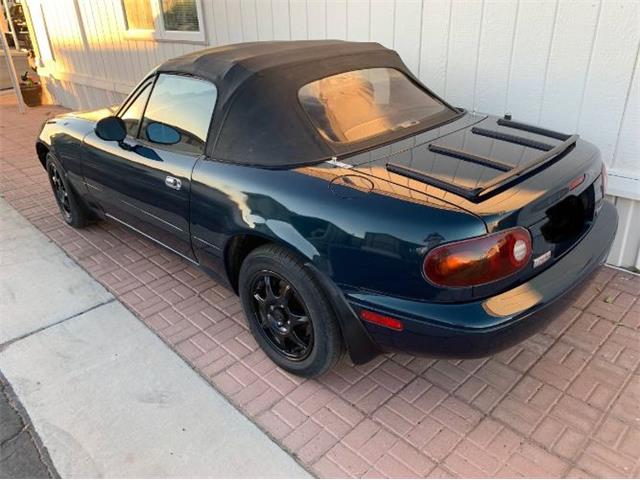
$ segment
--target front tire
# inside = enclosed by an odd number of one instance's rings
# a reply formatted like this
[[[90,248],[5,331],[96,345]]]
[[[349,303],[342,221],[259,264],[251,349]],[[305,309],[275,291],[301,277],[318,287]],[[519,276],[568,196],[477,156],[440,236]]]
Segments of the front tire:
[[[46,170],[53,193],[63,218],[66,223],[75,228],[82,228],[86,226],[90,223],[90,215],[80,202],[67,180],[66,173],[58,161],[49,153],[46,160]]]
[[[257,248],[249,254],[242,264],[239,277],[239,293],[251,332],[259,345],[278,366],[296,375],[309,378],[319,376],[328,371],[339,360],[343,349],[338,321],[322,287],[295,254],[281,247],[273,245],[266,245]]]

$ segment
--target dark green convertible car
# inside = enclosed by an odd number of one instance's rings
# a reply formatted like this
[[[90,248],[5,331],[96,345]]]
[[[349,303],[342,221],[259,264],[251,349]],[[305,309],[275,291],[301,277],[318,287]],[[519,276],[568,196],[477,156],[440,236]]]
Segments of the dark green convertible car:
[[[606,173],[597,148],[575,136],[512,120],[467,112],[436,96],[411,73],[395,52],[374,43],[319,41],[245,43],[203,50],[165,62],[145,77],[121,106],[112,109],[61,115],[46,122],[35,145],[66,223],[79,228],[96,219],[108,219],[127,226],[227,282],[240,295],[250,329],[261,347],[280,367],[304,377],[325,373],[345,351],[355,363],[364,363],[380,352],[391,350],[446,357],[482,357],[517,343],[546,325],[605,259],[617,229],[617,212],[605,198]]]

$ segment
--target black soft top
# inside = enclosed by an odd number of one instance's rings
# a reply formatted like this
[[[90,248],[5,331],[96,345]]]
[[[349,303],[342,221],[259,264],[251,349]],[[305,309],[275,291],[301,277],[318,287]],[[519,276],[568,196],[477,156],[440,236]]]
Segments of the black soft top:
[[[400,134],[396,132],[363,141],[346,144],[331,143],[324,139],[311,122],[298,99],[298,92],[301,87],[315,80],[346,71],[378,67],[394,68],[401,71],[422,88],[428,91],[410,72],[397,53],[376,43],[332,40],[314,40],[310,41],[281,41],[244,43],[206,49],[172,59],[160,65],[156,72],[189,74],[212,82],[217,86],[218,96],[207,142],[207,154],[216,160],[273,168],[279,168],[312,164],[337,156],[344,156],[397,139]],[[401,131],[403,138],[425,129],[423,125]],[[457,111],[451,108],[450,117],[457,116]]]

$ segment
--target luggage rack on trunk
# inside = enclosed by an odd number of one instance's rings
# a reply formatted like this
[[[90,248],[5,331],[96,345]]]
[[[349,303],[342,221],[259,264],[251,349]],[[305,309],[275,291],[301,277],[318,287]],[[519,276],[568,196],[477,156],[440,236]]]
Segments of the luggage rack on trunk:
[[[523,165],[514,167],[495,159],[473,154],[457,149],[433,144],[429,144],[428,148],[431,152],[452,157],[498,170],[504,173],[476,188],[463,187],[409,167],[393,163],[387,163],[386,167],[387,171],[413,179],[455,194],[475,203],[481,202],[513,185],[522,177],[533,172],[574,147],[579,136],[577,134],[569,135],[501,118],[497,121],[498,125],[560,140],[563,142],[555,146],[520,136],[476,127],[472,127],[472,133],[543,151],[542,155]]]

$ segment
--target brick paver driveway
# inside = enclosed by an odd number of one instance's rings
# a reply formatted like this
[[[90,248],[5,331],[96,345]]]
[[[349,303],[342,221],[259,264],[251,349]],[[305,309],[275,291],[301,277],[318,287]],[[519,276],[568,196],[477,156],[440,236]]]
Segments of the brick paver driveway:
[[[575,476],[636,477],[640,475],[640,277],[603,267],[585,294],[575,300],[571,309],[542,333],[493,358],[468,361],[445,361],[401,355],[382,356],[367,365],[356,367],[345,362],[318,381],[302,381],[276,368],[257,347],[245,325],[238,298],[181,259],[117,225],[104,221],[80,232],[66,226],[60,218],[44,172],[33,151],[36,132],[45,118],[61,110],[53,107],[32,108],[25,116],[17,113],[12,95],[0,97],[0,192],[17,209],[109,289],[143,321],[253,421],[318,476],[437,476],[514,476]],[[208,412],[192,412],[204,421]]]

